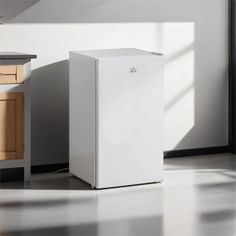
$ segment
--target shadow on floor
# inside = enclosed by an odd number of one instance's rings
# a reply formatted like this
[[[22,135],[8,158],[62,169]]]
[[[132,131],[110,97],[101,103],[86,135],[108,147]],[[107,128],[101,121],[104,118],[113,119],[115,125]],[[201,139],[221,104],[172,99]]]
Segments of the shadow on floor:
[[[173,170],[213,170],[219,169],[224,170],[222,169],[236,171],[236,155],[230,154],[231,153],[226,153],[224,154],[215,154],[209,155],[193,156],[187,157],[169,158],[164,160],[165,165],[165,169],[166,171]]]
[[[31,236],[36,236],[69,235],[77,235],[75,236],[81,235],[85,236],[86,235],[94,235],[92,236],[101,235],[117,236],[126,235],[141,235],[162,235],[162,226],[163,224],[161,216],[152,216],[154,217],[130,218],[132,219],[113,220],[91,223],[83,223],[75,225],[67,225],[67,224],[59,226],[51,227],[45,227],[34,229],[28,229],[20,231],[20,230],[9,232],[1,232],[6,236],[14,236],[18,235]]]
[[[16,201],[4,202],[0,203],[0,208],[3,209],[22,209],[22,207],[25,209],[30,209],[34,208],[36,209],[45,208],[45,207],[49,209],[53,207],[59,207],[70,203],[77,204],[90,204],[93,199],[91,196],[90,199],[87,195],[86,198],[77,198],[69,199],[69,200],[65,198],[56,199],[56,198],[44,200],[37,200],[23,201],[25,202],[20,201]]]
[[[32,177],[31,182],[15,182],[1,183],[0,185],[0,189],[23,189],[54,190],[92,190],[91,185],[73,176],[67,172],[57,173],[53,172],[55,173],[46,173],[36,174],[32,175]]]

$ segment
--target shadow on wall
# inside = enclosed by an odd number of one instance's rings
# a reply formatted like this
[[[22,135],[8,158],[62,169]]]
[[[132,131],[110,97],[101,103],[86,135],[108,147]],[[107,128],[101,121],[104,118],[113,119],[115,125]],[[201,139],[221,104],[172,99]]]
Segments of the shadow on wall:
[[[47,164],[47,161],[44,157],[50,157],[48,163],[57,163],[57,160],[68,162],[68,153],[69,147],[68,143],[69,105],[69,64],[68,60],[64,60],[33,70],[32,75],[32,105],[32,148],[32,164],[37,163],[37,165],[43,164]],[[41,159],[43,163],[39,163]]]
[[[0,16],[2,16],[2,22],[4,23],[9,21],[19,15],[26,11],[29,8],[41,0],[4,0],[0,0]]]
[[[29,24],[40,23],[92,23],[115,22],[119,23],[124,22],[156,22],[158,17],[160,22],[176,22],[176,19],[181,19],[181,21],[191,21],[193,15],[191,11],[190,12],[188,7],[197,6],[198,1],[190,1],[186,0],[180,1],[164,1],[142,0],[136,1],[130,0],[122,1],[100,0],[65,0],[57,1],[51,0],[47,1],[35,0],[0,0],[3,17],[2,23],[17,24],[25,23]],[[167,11],[168,9],[168,14],[163,14]]]
[[[226,147],[228,142],[227,139],[227,116],[228,112],[227,97],[227,92],[228,82],[227,80],[228,76],[228,72],[226,68],[225,71],[220,74],[219,77],[222,78],[220,86],[217,86],[218,90],[214,92],[215,94],[214,99],[216,104],[220,104],[222,112],[218,112],[215,107],[211,106],[212,102],[211,100],[213,96],[209,97],[209,101],[204,101],[203,94],[208,92],[206,88],[211,86],[207,81],[205,87],[203,86],[202,81],[198,73],[195,73],[194,84],[191,86],[194,90],[194,102],[193,106],[194,110],[193,112],[194,116],[194,124],[182,138],[180,142],[175,146],[174,150],[180,150],[185,148],[191,146],[192,140],[197,140],[204,134],[203,139],[198,141],[199,145],[198,149],[199,148],[204,147],[212,147],[211,141],[213,136],[217,144],[216,147]],[[195,70],[199,70],[197,67],[201,64],[200,60],[200,56],[198,56],[198,52],[196,49],[195,54],[195,59],[198,63],[195,62]],[[215,119],[212,123],[209,121],[213,114],[217,114],[219,119]],[[184,96],[191,90],[188,88],[180,95]],[[178,103],[181,98],[181,96],[179,100],[178,97],[175,101],[175,106],[178,106]],[[217,96],[217,94],[222,94],[222,96]]]

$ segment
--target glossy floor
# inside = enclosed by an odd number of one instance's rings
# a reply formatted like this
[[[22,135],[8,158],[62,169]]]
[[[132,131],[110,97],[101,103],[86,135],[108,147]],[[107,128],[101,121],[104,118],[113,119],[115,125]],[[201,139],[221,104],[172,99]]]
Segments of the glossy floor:
[[[5,236],[14,235],[44,236],[51,235],[89,235],[126,236],[130,235],[141,236],[157,235],[176,236],[236,236],[236,156],[229,154],[190,157],[170,159],[165,160],[165,181],[160,184],[152,184],[104,190],[91,190],[90,186],[66,173],[51,173],[34,175],[30,184],[14,183],[2,184],[0,192],[0,234]]]

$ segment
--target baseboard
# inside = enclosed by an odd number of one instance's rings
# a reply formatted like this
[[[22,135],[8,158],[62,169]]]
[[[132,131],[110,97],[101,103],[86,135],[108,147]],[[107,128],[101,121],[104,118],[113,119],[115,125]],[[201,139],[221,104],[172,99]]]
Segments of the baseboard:
[[[229,107],[228,105],[229,114],[228,112],[229,118],[229,124],[228,128],[229,134],[229,139],[230,151],[235,154],[236,154],[236,93],[235,95],[236,87],[236,70],[235,66],[236,60],[236,38],[235,34],[236,28],[236,1],[232,0],[229,0],[228,10],[229,20],[229,25],[228,23],[229,29],[228,28],[229,36],[228,50],[229,58],[229,68],[228,66],[229,74],[229,82],[228,86],[229,90]]]
[[[188,156],[203,155],[213,154],[222,153],[226,153],[230,151],[230,150],[229,146],[221,146],[219,147],[210,147],[206,148],[186,149],[179,150],[165,151],[164,154],[164,158],[171,158]],[[31,172],[33,173],[37,173],[52,172],[68,168],[69,167],[69,163],[58,163],[56,164],[50,164],[34,166],[31,167]]]
[[[17,168],[13,168],[1,169],[0,172],[0,183],[10,182],[15,181],[23,181],[24,179],[24,169],[23,167],[19,167]]]
[[[179,150],[165,151],[164,154],[164,158],[168,158],[181,157],[188,156],[205,155],[221,153],[225,153],[230,152],[230,150],[229,146],[218,146],[216,147],[199,148],[191,149],[185,149]]]
[[[236,143],[236,141],[234,141],[234,143],[230,143],[232,144],[228,147],[230,147],[230,152],[234,154],[236,154],[236,144],[233,144],[235,143]],[[231,139],[231,141],[232,141],[232,140]]]
[[[54,164],[48,164],[42,165],[32,166],[31,169],[31,173],[36,173],[53,172],[69,168],[69,163],[58,163]]]

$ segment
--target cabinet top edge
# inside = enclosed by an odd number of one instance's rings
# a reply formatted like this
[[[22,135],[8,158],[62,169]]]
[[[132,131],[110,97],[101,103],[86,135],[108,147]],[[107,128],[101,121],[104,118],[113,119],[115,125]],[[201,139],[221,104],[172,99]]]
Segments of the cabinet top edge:
[[[17,52],[1,52],[0,50],[0,59],[30,59],[37,58],[37,55],[33,54],[28,54]]]

